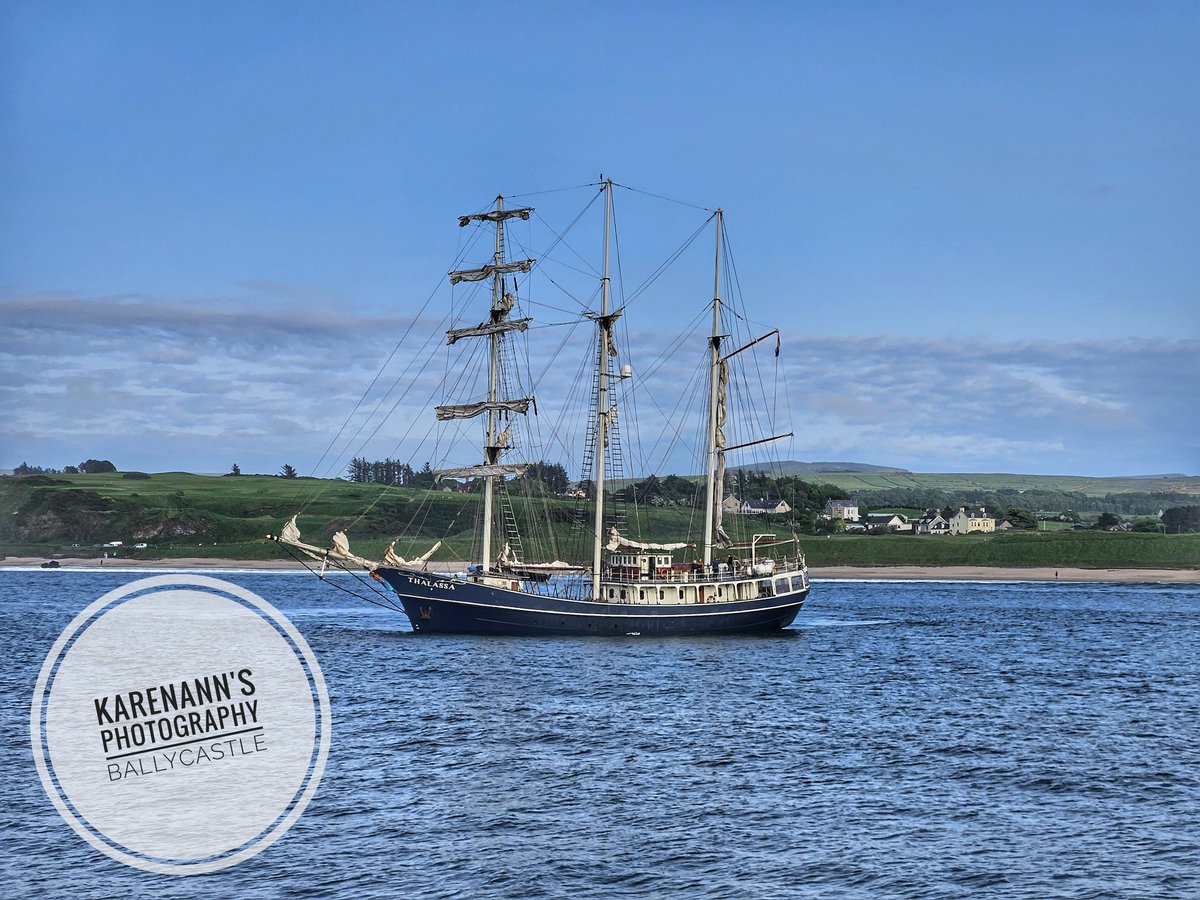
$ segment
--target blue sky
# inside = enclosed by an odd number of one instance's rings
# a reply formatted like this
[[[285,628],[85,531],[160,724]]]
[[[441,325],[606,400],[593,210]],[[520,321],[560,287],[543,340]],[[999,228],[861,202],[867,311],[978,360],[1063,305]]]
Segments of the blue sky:
[[[0,468],[26,462],[59,467],[100,456],[131,470],[276,471],[285,461],[308,473],[458,248],[454,215],[483,207],[492,196],[593,182],[601,171],[628,185],[726,211],[746,300],[785,331],[794,459],[867,461],[921,470],[1091,474],[1200,473],[1200,312],[1200,56],[1200,7],[1193,3],[529,3],[525,4],[7,2],[0,10]],[[643,336],[664,339],[692,312],[667,306]]]

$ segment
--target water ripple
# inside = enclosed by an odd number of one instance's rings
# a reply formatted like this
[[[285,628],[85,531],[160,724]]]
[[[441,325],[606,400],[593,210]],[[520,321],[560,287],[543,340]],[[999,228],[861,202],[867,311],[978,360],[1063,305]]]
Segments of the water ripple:
[[[38,666],[54,638],[81,607],[132,575],[0,572],[0,685],[8,698],[0,741],[6,798],[0,809],[0,896],[461,898],[762,897],[1071,898],[1200,896],[1200,673],[1200,590],[1189,586],[822,582],[793,630],[767,639],[523,639],[414,636],[397,613],[345,605],[317,581],[252,572],[227,576],[274,602],[297,623],[320,658],[333,703],[334,739],[324,781],[305,815],[276,846],[231,870],[192,880],[146,875],[108,860],[79,840],[51,808],[32,769],[26,712]]]

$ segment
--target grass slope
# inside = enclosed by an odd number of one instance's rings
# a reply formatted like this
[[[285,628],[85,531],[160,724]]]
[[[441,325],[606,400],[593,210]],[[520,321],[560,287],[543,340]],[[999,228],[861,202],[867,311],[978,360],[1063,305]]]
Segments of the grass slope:
[[[949,492],[1015,490],[1076,492],[1100,498],[1106,494],[1172,492],[1200,497],[1200,477],[1190,476],[1092,478],[1083,476],[1053,476],[1008,474],[863,472],[859,473],[841,473],[819,472],[805,478],[809,481],[836,485],[849,492],[869,490],[904,489],[929,489]]]
[[[966,566],[1120,568],[1200,568],[1200,534],[1170,535],[1086,531],[1082,532],[1010,532],[1001,534],[953,536],[921,536],[899,535],[817,537],[804,539],[803,544],[810,566],[863,565],[961,565]]]

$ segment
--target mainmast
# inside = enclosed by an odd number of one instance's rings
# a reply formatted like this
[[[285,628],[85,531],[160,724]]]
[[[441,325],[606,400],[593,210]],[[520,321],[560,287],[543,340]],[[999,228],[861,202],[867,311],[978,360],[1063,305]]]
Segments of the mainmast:
[[[592,576],[593,598],[597,600],[601,599],[601,575],[604,538],[604,489],[605,459],[609,419],[608,398],[607,356],[612,345],[612,330],[614,317],[609,314],[610,294],[609,255],[612,203],[612,182],[610,178],[604,182],[605,201],[603,271],[601,286],[601,310],[597,322],[599,331],[597,353],[597,408],[595,454],[595,514]]]
[[[718,443],[717,438],[720,413],[719,393],[721,360],[720,349],[720,314],[721,304],[720,293],[723,210],[717,209],[715,213],[716,237],[713,313],[713,323],[710,341],[710,392],[706,478],[706,493],[703,560],[706,567],[711,566],[714,526],[718,491],[722,486],[716,484],[716,476],[718,456]]]

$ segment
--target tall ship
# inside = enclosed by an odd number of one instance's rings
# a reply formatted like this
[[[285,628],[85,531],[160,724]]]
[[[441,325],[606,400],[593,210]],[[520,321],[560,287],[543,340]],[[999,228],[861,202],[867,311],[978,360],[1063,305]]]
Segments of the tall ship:
[[[543,464],[520,458],[530,447],[528,420],[539,411],[533,376],[519,374],[531,356],[515,349],[514,340],[528,340],[533,320],[524,301],[540,260],[509,252],[514,226],[530,221],[536,208],[509,204],[502,195],[486,210],[458,217],[460,227],[486,232],[490,259],[449,273],[449,287],[474,287],[475,313],[457,307],[443,347],[461,351],[474,376],[450,362],[441,381],[445,393],[473,388],[480,393],[433,405],[432,426],[479,435],[475,461],[425,470],[431,494],[468,493],[479,503],[472,560],[454,572],[437,571],[431,561],[440,543],[408,560],[397,554],[394,540],[377,562],[352,552],[345,531],[336,531],[327,547],[303,541],[295,516],[271,539],[327,569],[355,571],[377,589],[374,600],[404,611],[415,632],[448,634],[689,635],[772,632],[792,624],[810,589],[806,563],[795,534],[763,523],[780,519],[739,514],[734,537],[728,488],[737,474],[726,470],[726,454],[762,449],[793,434],[755,434],[727,441],[731,408],[762,411],[770,397],[759,381],[731,374],[741,359],[781,350],[778,330],[750,334],[748,316],[722,302],[722,286],[734,284],[724,264],[727,244],[722,210],[711,211],[694,237],[713,226],[712,295],[696,305],[711,327],[693,328],[699,358],[695,415],[661,410],[658,395],[650,398],[659,422],[648,427],[643,412],[634,417],[671,446],[678,442],[684,420],[697,422],[699,476],[686,481],[694,499],[675,502],[673,519],[652,501],[641,511],[636,503],[653,493],[646,483],[624,478],[621,436],[627,416],[623,405],[638,380],[620,345],[618,326],[631,303],[613,300],[614,181],[604,178],[592,188],[590,204],[603,204],[598,285],[575,316],[590,332],[585,365],[568,392],[581,407],[576,483],[533,508],[513,496]],[[733,384],[749,385],[758,400],[734,408],[729,397]],[[550,527],[548,540],[534,540],[521,531],[538,524]],[[550,250],[563,250],[564,232],[553,232]],[[669,262],[647,279],[651,284],[667,269]],[[563,429],[554,428],[552,437],[561,442]]]

